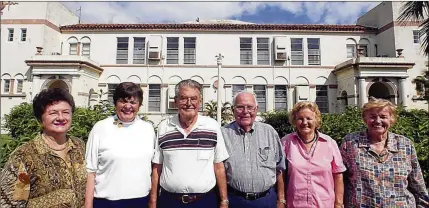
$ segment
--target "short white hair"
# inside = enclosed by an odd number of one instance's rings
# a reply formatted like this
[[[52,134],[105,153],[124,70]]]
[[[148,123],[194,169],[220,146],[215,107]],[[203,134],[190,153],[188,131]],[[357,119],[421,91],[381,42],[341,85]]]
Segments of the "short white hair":
[[[256,94],[248,91],[241,91],[239,92],[234,96],[233,101],[233,106],[237,105],[236,104],[236,100],[239,95],[244,94],[249,94],[253,96],[254,101],[257,107],[258,105],[258,103],[256,98]]]

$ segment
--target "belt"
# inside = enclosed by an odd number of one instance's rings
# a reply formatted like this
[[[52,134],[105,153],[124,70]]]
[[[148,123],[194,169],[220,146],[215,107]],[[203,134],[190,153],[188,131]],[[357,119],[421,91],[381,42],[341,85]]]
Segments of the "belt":
[[[235,195],[243,197],[247,200],[255,200],[266,196],[271,189],[271,188],[263,192],[242,192],[235,189],[229,186],[228,187],[228,192],[233,193]]]
[[[175,193],[169,192],[166,190],[162,188],[161,189],[161,194],[165,194],[168,195],[173,198],[180,201],[184,204],[192,203],[193,202],[198,200],[202,198],[207,194],[212,192],[213,190],[213,189],[205,193]]]

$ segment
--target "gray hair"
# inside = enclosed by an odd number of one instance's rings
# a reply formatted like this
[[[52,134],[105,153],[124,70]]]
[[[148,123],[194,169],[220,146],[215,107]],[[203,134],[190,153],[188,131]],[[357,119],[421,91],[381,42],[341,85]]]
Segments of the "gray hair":
[[[255,104],[256,104],[257,107],[258,105],[258,103],[256,98],[256,94],[248,91],[241,91],[239,92],[234,96],[233,101],[233,106],[237,105],[236,104],[236,100],[238,96],[242,94],[247,94],[245,93],[250,94],[253,96]]]
[[[201,96],[202,90],[202,85],[196,81],[195,81],[191,79],[187,79],[179,82],[175,87],[175,98],[177,98],[179,96],[180,92],[180,88],[185,87],[193,88],[198,90]]]

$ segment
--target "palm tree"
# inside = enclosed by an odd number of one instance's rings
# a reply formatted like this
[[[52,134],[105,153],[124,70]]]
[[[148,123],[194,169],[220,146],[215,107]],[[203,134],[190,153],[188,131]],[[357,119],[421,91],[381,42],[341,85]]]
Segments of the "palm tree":
[[[411,2],[406,2],[402,7],[401,9],[402,11],[399,17],[398,16],[398,21],[403,22],[403,26],[407,24],[406,21],[416,21],[421,22],[419,26],[421,28],[419,33],[421,38],[424,34],[429,34],[429,2],[427,1],[409,1]],[[426,35],[425,37],[424,35],[421,45],[424,52],[424,56],[429,54],[429,42],[428,35]]]
[[[413,78],[413,83],[417,84],[416,85],[416,90],[420,92],[423,92],[420,99],[425,100],[429,103],[429,71],[425,71],[423,76],[417,76],[414,80]]]
[[[233,118],[232,108],[230,103],[228,102],[226,102],[222,104],[221,111],[222,122],[222,126],[230,122]],[[202,113],[206,116],[208,116],[216,120],[217,120],[217,102],[212,100],[212,101],[205,103],[204,108],[204,113]]]

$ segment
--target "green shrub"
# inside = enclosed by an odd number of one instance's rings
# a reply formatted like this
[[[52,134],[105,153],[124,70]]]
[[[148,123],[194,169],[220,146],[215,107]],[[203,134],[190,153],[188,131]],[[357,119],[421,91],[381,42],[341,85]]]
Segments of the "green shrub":
[[[429,181],[429,112],[424,110],[404,110],[401,106],[398,109],[398,121],[391,127],[390,131],[403,135],[412,140],[416,149],[419,161],[421,167],[426,181]],[[330,136],[340,145],[345,135],[354,132],[364,130],[366,126],[364,124],[361,117],[361,109],[356,107],[347,107],[343,113],[334,113],[322,114],[322,126],[320,130],[321,132]],[[286,111],[272,111],[262,115],[263,121],[269,124],[275,128],[281,137],[289,133],[294,132],[289,122],[289,113]]]

